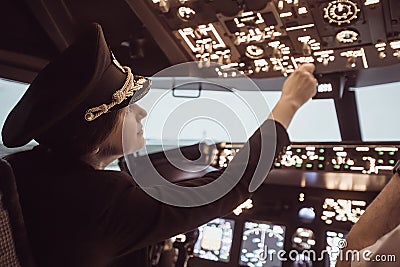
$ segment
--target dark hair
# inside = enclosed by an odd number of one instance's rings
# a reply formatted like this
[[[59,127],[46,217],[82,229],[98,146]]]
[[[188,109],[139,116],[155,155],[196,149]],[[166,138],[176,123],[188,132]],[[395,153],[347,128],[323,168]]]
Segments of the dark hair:
[[[71,115],[57,123],[44,133],[36,138],[34,139],[41,145],[58,152],[74,157],[79,157],[94,151],[116,128],[123,116],[123,109],[120,109],[104,114],[95,120],[90,122],[85,121],[82,116],[82,121],[76,122],[76,115]]]

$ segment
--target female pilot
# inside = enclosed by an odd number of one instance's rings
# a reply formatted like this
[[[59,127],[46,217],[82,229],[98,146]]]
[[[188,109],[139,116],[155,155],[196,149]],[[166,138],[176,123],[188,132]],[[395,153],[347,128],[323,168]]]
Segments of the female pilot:
[[[260,142],[269,138],[268,134],[260,134],[262,130],[272,125],[276,128],[277,142],[274,148],[277,154],[289,141],[286,130],[296,111],[316,93],[316,81],[312,74],[314,67],[311,63],[303,65],[288,78],[283,86],[281,98],[273,110],[270,118],[253,135],[231,163],[234,169],[243,169],[241,157],[246,149],[250,156],[240,182],[225,196],[209,204],[191,208],[170,206],[153,199],[134,183],[132,177],[123,172],[103,170],[105,166],[123,155],[122,140],[122,124],[125,116],[134,135],[130,142],[132,151],[138,150],[146,144],[143,135],[141,121],[147,114],[138,104],[127,105],[142,98],[150,88],[150,82],[143,77],[134,75],[128,67],[121,67],[112,55],[105,41],[101,27],[94,23],[87,32],[57,58],[42,70],[19,102],[10,113],[2,130],[3,142],[7,147],[19,147],[34,139],[40,144],[32,150],[11,155],[7,158],[14,170],[25,222],[34,256],[38,267],[55,266],[59,267],[144,266],[148,264],[146,246],[195,228],[217,217],[224,216],[249,197],[248,188],[260,156]],[[191,186],[206,184],[219,177],[220,172],[214,172],[187,184]]]

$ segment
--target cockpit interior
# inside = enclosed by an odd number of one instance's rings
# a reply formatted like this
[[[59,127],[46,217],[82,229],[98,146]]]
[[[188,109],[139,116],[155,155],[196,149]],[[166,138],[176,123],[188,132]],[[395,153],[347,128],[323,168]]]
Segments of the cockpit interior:
[[[278,100],[284,80],[304,63],[313,63],[318,84],[316,95],[299,110],[288,130],[292,142],[273,161],[269,175],[252,196],[229,214],[206,223],[191,231],[154,244],[150,266],[227,267],[335,266],[336,259],[331,252],[338,248],[352,227],[391,178],[393,168],[400,156],[400,131],[396,97],[400,95],[400,1],[392,0],[111,0],[5,0],[0,7],[0,126],[37,75],[48,63],[74,42],[82,25],[96,21],[102,25],[111,49],[120,63],[152,80],[153,85],[147,96],[138,103],[149,112],[144,124],[146,148],[110,164],[109,169],[129,172],[126,162],[128,158],[137,164],[133,176],[146,176],[147,170],[141,162],[149,158],[159,173],[169,182],[178,182],[198,177],[212,171],[226,168],[259,124],[259,118],[265,118]],[[165,133],[160,126],[172,116],[194,118],[175,131]],[[200,171],[191,172],[172,163],[176,151],[187,159],[181,166],[194,162]],[[31,148],[37,144],[33,141],[23,147],[11,150],[0,143],[0,157]],[[206,81],[197,80],[188,63],[197,65]],[[240,134],[226,134],[230,131],[244,131]],[[174,71],[175,66],[180,66],[178,76]],[[246,105],[251,105],[254,109],[251,113]],[[47,168],[47,163],[42,161],[42,168]],[[238,95],[247,101],[239,101]]]

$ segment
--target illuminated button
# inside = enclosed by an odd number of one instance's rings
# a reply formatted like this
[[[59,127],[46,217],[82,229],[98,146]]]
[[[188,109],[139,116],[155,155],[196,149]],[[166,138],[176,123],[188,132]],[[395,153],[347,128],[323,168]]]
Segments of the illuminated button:
[[[394,165],[395,164],[395,160],[392,159],[388,161],[390,165]]]
[[[178,18],[185,22],[189,21],[193,19],[196,13],[194,10],[189,7],[184,6],[180,6],[177,13]]]
[[[325,159],[325,157],[323,156],[319,156],[318,159],[320,161],[324,161]]]
[[[384,155],[384,151],[379,151],[378,154],[379,155],[381,156]]]
[[[319,149],[320,154],[321,153],[324,153],[326,151],[323,149]]]
[[[311,163],[307,163],[306,166],[307,169],[312,169],[313,168],[313,164]]]
[[[390,156],[394,156],[395,154],[395,152],[394,151],[390,151],[389,154]]]
[[[298,153],[301,153],[302,150],[300,149],[296,149],[297,154]]]
[[[324,169],[324,165],[322,164],[318,164],[318,169]]]
[[[273,165],[277,168],[280,168],[281,167],[281,163],[279,162],[277,162]]]
[[[349,169],[349,165],[345,164],[344,167],[344,169],[348,170]]]
[[[297,163],[295,166],[297,167],[295,168],[301,168],[302,166],[302,164],[301,163]]]
[[[376,161],[380,164],[383,164],[384,162],[384,160],[383,159],[379,159]]]
[[[336,164],[332,167],[336,170],[339,170],[340,169],[340,165]]]

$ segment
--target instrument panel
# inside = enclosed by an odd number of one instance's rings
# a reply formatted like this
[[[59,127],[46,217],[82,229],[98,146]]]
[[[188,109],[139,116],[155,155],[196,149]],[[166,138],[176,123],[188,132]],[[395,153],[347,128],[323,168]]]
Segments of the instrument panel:
[[[399,151],[400,145],[396,143],[379,144],[377,143],[348,144],[344,143],[321,143],[317,144],[293,143],[284,150],[274,162],[274,169],[298,170],[315,171],[338,172],[346,173],[390,175],[394,165],[399,157]],[[222,168],[227,166],[234,156],[241,148],[242,144],[230,144],[222,143],[217,146],[216,156],[212,164],[216,167]]]
[[[292,266],[334,266],[339,252],[346,244],[345,237],[351,228],[360,218],[368,206],[387,182],[398,154],[399,143],[364,143],[360,144],[340,143],[293,143],[282,152],[275,162],[273,169],[262,186],[255,193],[252,198],[246,201],[225,218],[234,226],[233,235],[229,237],[231,248],[229,255],[229,262],[213,259],[206,263],[195,254],[187,266],[254,266],[269,267]],[[222,143],[217,145],[217,152],[213,162],[214,167],[225,168],[240,149],[242,144],[230,144]],[[343,186],[345,179],[351,179],[351,187]]]
[[[253,195],[251,208],[245,208],[238,214],[233,213],[222,219],[220,218],[201,227],[210,227],[210,224],[227,220],[232,228],[232,235],[222,235],[222,227],[207,232],[211,236],[200,235],[196,244],[198,249],[202,250],[204,255],[211,255],[218,254],[222,247],[230,248],[229,257],[223,259],[216,257],[202,257],[195,253],[188,263],[189,267],[206,266],[214,267],[229,266],[256,266],[267,267],[290,266],[322,266],[327,267],[334,266],[339,251],[345,244],[345,238],[351,227],[360,217],[378,192],[356,192],[324,189],[320,188],[301,188],[266,183]],[[210,240],[214,241],[212,246],[208,245]]]
[[[211,61],[221,64],[215,70],[217,77],[236,77],[240,73],[256,78],[287,76],[303,63],[312,62],[316,64],[318,73],[328,73],[343,72],[397,64],[400,58],[400,27],[398,23],[400,16],[397,2],[393,0],[333,0],[329,1],[289,0],[265,0],[261,1],[231,0],[149,0],[147,4],[164,26],[163,30],[172,35],[177,45],[187,53],[187,60],[199,60],[199,66],[209,66]]]

